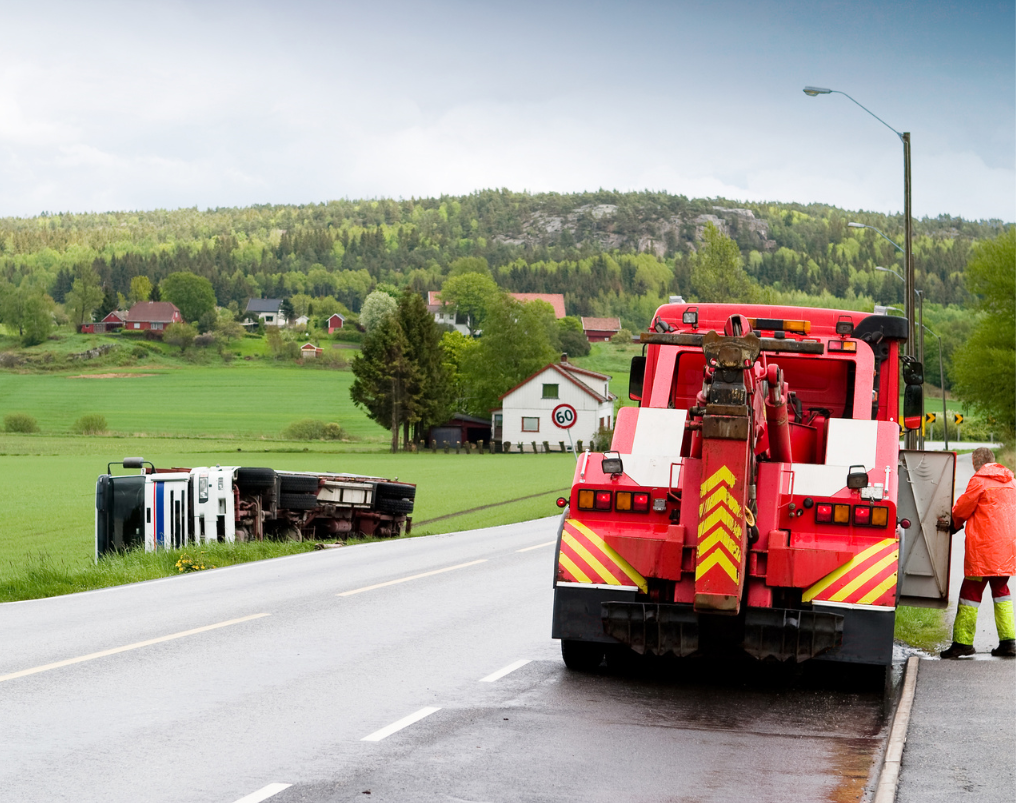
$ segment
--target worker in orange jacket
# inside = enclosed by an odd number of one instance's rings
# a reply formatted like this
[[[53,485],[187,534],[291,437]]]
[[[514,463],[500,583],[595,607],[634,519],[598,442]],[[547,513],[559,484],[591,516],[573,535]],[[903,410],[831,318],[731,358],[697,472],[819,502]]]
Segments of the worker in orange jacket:
[[[973,646],[978,608],[986,585],[991,587],[999,646],[991,651],[993,656],[1016,657],[1016,627],[1008,580],[1016,571],[1016,483],[1013,472],[994,461],[993,451],[982,447],[973,451],[972,460],[975,472],[966,490],[955,503],[952,514],[954,528],[965,527],[964,581],[961,586],[951,646],[939,656],[949,659],[975,654]]]

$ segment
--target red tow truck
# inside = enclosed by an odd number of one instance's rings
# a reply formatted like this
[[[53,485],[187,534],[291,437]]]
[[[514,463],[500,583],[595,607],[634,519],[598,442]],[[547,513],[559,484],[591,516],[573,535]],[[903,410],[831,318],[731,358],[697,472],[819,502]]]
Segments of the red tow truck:
[[[558,532],[552,636],[561,640],[564,661],[571,669],[590,670],[607,657],[629,653],[688,656],[741,649],[757,659],[790,662],[824,660],[887,667],[892,661],[895,609],[901,604],[946,607],[948,596],[950,532],[937,521],[951,510],[955,454],[901,450],[900,429],[920,426],[921,364],[900,354],[908,333],[905,319],[850,311],[720,303],[663,305],[642,337],[643,355],[633,358],[629,394],[640,405],[619,410],[610,452],[580,455]],[[905,411],[900,417],[901,373]]]

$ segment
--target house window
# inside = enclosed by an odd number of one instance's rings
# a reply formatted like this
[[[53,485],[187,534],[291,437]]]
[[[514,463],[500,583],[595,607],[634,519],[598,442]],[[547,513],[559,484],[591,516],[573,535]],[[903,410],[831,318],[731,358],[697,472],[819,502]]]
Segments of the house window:
[[[543,384],[543,390],[542,399],[559,399],[559,384]]]
[[[136,330],[141,328],[141,324],[139,323],[134,323],[133,326],[134,330],[135,328]]]
[[[539,417],[522,417],[522,432],[539,432]]]
[[[163,329],[163,324],[161,323],[153,323],[150,327],[154,330],[159,330]]]
[[[271,323],[274,321],[274,317],[271,315],[265,315],[264,319],[266,323]]]

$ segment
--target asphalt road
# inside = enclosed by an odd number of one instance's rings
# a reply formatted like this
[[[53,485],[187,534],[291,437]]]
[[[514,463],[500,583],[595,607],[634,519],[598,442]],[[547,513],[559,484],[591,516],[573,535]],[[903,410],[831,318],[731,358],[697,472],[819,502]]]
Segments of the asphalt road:
[[[633,676],[609,673],[582,675],[566,670],[550,631],[553,518],[500,528],[348,547],[60,598],[0,605],[0,797],[5,801],[198,801],[205,803],[324,801],[859,801],[882,736],[881,694],[846,690],[808,678],[758,679],[740,667],[694,665]]]

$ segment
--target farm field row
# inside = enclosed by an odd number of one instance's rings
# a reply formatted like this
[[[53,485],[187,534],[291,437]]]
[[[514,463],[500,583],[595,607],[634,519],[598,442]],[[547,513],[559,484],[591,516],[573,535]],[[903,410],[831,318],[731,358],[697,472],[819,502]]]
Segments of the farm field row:
[[[215,465],[269,466],[280,470],[318,470],[395,477],[418,485],[413,535],[432,534],[514,522],[556,514],[553,500],[570,486],[575,463],[572,455],[497,455],[391,454],[336,451],[335,445],[318,443],[296,450],[293,444],[279,444],[279,450],[266,449],[264,442],[219,442],[178,440],[77,437],[43,438],[0,435],[0,474],[5,477],[5,492],[0,498],[0,575],[16,573],[40,553],[68,568],[86,567],[93,559],[95,478],[105,471],[108,462],[139,454],[161,467]],[[509,504],[500,503],[540,495]],[[453,516],[464,511],[476,511],[465,515]]]
[[[279,437],[282,430],[297,419],[312,418],[339,423],[352,437],[381,443],[388,434],[350,401],[349,389],[354,377],[351,372],[240,362],[231,365],[113,369],[53,374],[0,374],[0,413],[23,412],[34,416],[43,433],[66,434],[81,415],[92,413],[104,415],[111,432],[155,436]]]

